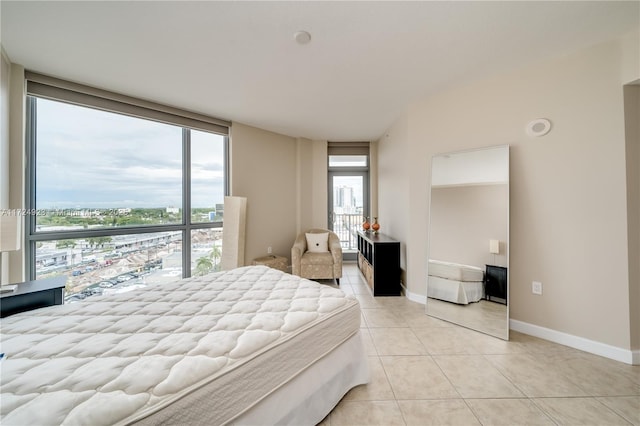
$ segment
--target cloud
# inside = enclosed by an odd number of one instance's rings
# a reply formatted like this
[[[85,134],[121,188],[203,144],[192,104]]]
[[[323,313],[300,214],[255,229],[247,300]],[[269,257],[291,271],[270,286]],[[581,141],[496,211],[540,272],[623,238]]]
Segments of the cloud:
[[[178,127],[75,106],[53,101],[38,99],[37,123],[36,208],[103,207],[155,207],[178,206],[182,205],[182,129]],[[203,207],[222,202],[224,194],[224,182],[223,137],[216,135],[192,130],[192,206]]]

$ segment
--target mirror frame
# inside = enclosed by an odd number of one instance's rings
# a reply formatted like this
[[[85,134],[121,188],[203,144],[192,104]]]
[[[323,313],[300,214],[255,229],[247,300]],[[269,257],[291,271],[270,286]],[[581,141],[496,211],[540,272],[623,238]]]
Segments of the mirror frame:
[[[429,185],[429,217],[428,232],[426,292],[425,293],[425,311],[427,315],[450,322],[477,331],[505,340],[509,340],[510,278],[510,259],[509,255],[510,245],[510,145],[499,145],[459,151],[436,154],[431,157],[431,179]],[[438,312],[433,309],[430,309],[428,292],[430,263],[432,250],[433,208],[432,204],[433,200],[434,180],[434,165],[436,158],[443,157],[449,158],[456,155],[486,152],[490,150],[500,150],[502,149],[506,150],[506,192],[507,196],[506,205],[506,220],[505,263],[507,271],[506,300],[506,311],[504,321],[505,325],[503,330],[497,331],[493,327],[483,326],[483,324],[477,324],[463,323],[455,319],[455,315],[446,315],[449,313]],[[474,181],[466,180],[466,182],[464,177],[459,185],[465,186]],[[501,182],[498,180],[493,182],[487,180],[476,182],[480,184],[484,183],[488,184]],[[458,306],[463,309],[462,305],[457,305],[451,302],[452,307]],[[485,297],[484,286],[483,284],[483,298]]]

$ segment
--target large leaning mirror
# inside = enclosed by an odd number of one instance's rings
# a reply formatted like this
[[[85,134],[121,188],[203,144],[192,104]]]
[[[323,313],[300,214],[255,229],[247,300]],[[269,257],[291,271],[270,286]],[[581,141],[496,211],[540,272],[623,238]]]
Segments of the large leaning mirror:
[[[430,203],[429,250],[426,311],[428,315],[507,340],[509,336],[509,287],[508,283],[509,239],[509,145],[436,155],[432,159]]]

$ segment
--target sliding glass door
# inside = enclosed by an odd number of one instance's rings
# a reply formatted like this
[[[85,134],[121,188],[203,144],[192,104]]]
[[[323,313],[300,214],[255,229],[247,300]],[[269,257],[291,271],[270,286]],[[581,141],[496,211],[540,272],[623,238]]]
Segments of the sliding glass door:
[[[368,206],[368,173],[364,172],[348,172],[329,172],[330,189],[329,194],[329,218],[328,222],[332,231],[336,233],[340,239],[343,250],[343,256],[345,260],[354,260],[357,249],[356,231],[360,229],[366,215],[368,215],[366,206]]]

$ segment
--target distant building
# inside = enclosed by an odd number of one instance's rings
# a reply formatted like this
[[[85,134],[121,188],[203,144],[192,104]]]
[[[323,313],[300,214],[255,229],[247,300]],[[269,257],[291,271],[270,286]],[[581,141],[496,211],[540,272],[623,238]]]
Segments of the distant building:
[[[167,207],[166,209],[166,213],[173,214],[179,214],[180,210],[178,207]]]
[[[81,255],[80,250],[75,251],[72,249],[39,249],[36,255],[36,269],[38,269],[60,265],[65,265],[73,258],[81,259]]]
[[[336,213],[342,213],[344,214],[355,213],[356,207],[356,201],[355,192],[353,188],[348,186],[340,186],[334,188],[334,206],[336,209]]]

